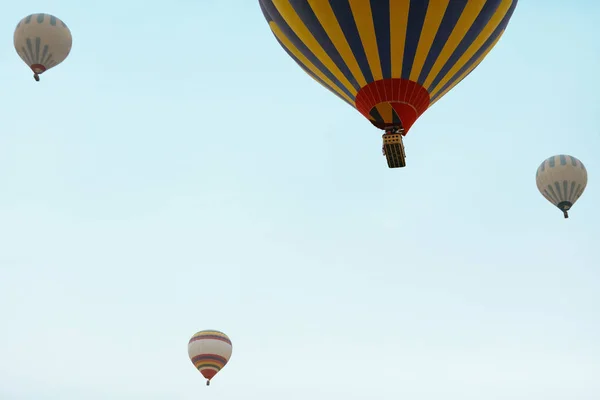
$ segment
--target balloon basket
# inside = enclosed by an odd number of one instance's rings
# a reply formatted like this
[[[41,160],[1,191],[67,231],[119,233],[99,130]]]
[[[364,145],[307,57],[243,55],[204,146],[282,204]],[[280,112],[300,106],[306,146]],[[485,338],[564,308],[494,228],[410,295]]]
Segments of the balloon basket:
[[[403,129],[393,129],[388,131],[382,136],[383,142],[383,153],[386,157],[389,168],[401,168],[406,166],[405,153],[402,137]]]

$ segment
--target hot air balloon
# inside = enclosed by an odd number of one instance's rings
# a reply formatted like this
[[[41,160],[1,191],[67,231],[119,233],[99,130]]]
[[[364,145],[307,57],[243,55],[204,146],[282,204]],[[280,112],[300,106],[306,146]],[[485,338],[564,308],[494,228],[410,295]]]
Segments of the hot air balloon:
[[[390,168],[404,167],[406,163],[402,138],[422,114],[477,67],[501,37],[517,5],[518,0],[259,0],[261,9],[276,39],[291,58],[311,77],[357,110],[375,126],[385,131],[383,138],[383,150]]]
[[[47,14],[40,13],[30,15],[22,19],[18,24],[14,33],[14,45],[17,52],[21,58],[31,69],[34,73],[35,80],[39,82],[39,75],[64,61],[70,53],[72,45],[72,37],[69,29],[64,22],[54,16]]]
[[[228,336],[222,332],[214,330],[202,330],[193,335],[188,344],[188,354],[193,364],[207,380],[206,386],[209,386],[211,380],[228,362],[232,353],[232,344]]]
[[[574,157],[569,155],[555,155],[543,161],[537,170],[536,177],[536,182],[538,189],[543,196],[563,212],[564,218],[568,218],[568,212],[583,193],[587,185],[587,170],[581,161]]]

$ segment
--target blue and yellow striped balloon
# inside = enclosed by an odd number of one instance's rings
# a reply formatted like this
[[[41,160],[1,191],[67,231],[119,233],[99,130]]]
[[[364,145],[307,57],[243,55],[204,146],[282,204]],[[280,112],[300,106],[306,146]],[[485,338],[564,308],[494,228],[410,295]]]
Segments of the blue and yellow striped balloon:
[[[419,116],[476,68],[502,36],[517,4],[518,0],[259,0],[262,11],[280,45],[306,73],[360,112],[380,129],[402,128],[405,135]]]

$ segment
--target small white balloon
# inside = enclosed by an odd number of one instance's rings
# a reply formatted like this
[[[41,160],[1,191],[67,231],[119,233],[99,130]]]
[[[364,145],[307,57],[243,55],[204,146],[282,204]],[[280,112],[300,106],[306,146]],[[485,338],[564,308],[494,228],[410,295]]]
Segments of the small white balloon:
[[[582,162],[573,156],[565,155],[556,155],[544,160],[538,168],[536,175],[536,182],[538,189],[543,196],[562,211],[565,218],[568,218],[568,212],[583,193],[587,185],[587,171]]]
[[[31,69],[34,73],[34,78],[39,82],[39,75],[63,62],[70,53],[72,45],[72,38],[70,30],[64,22],[52,15],[41,13],[36,14],[32,14],[22,19],[18,24],[14,33],[14,45],[15,49],[21,58]]]
[[[205,330],[195,333],[188,343],[188,355],[195,367],[207,380],[207,386],[210,385],[210,381],[218,372],[222,370],[229,361],[232,354],[232,343],[229,337],[225,333],[215,330]]]

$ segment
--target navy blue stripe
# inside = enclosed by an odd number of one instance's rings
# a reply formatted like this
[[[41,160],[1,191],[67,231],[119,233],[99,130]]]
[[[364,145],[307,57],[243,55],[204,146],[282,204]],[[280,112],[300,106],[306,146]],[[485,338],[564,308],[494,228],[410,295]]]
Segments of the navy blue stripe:
[[[514,10],[516,6],[517,2],[515,1],[509,10],[504,18],[492,34],[484,44],[462,68],[445,84],[431,100],[432,102],[436,100],[447,88],[454,84],[455,81],[478,60],[481,55],[490,48],[494,42],[506,27],[508,24]],[[435,85],[432,85],[431,88],[435,87]]]
[[[382,71],[383,79],[391,79],[392,70],[391,61],[391,38],[390,15],[390,0],[370,0],[371,9],[378,49],[380,62]]]
[[[276,39],[284,50],[300,67],[306,73],[312,78],[321,84],[327,89],[342,100],[350,105],[350,106],[355,107],[355,105],[351,103],[346,99],[339,94],[320,78],[302,64],[302,63],[294,54],[290,52],[278,38],[274,35]]]
[[[354,95],[350,93],[346,87],[326,68],[308,48],[296,35],[281,16],[271,0],[265,0],[263,4],[272,20],[279,28],[286,37],[309,61],[346,94],[351,98],[354,99]]]
[[[408,19],[405,42],[405,46],[403,63],[402,74],[402,79],[409,79],[411,72],[425,18],[429,3],[429,0],[424,0],[420,1],[411,1],[410,4]]]
[[[357,82],[347,65],[326,32],[309,4],[306,0],[293,0],[289,2],[319,44],[325,51],[346,78],[357,91],[361,89],[361,87]]]
[[[358,30],[348,0],[329,0],[332,9],[342,30],[347,41],[368,84],[374,81],[374,80]]]
[[[438,84],[449,72],[485,28],[488,23],[501,3],[502,0],[488,0],[482,9],[472,25],[451,56],[433,81],[430,87],[425,89],[429,90],[435,88]]]
[[[402,122],[400,118],[397,114],[395,110],[393,108],[392,119],[392,123],[397,126],[402,126]]]
[[[376,107],[372,107],[374,108],[370,111],[370,115],[375,119],[375,123],[376,122],[384,123],[385,122],[383,118],[379,112],[378,111]]]
[[[272,20],[272,19],[265,6],[263,1],[261,0],[259,0],[259,5],[264,17],[267,21],[267,22],[271,22]]]
[[[449,3],[439,27],[429,52],[424,63],[421,73],[418,79],[419,84],[423,85],[432,68],[457,24],[467,4],[468,0],[456,0]]]

